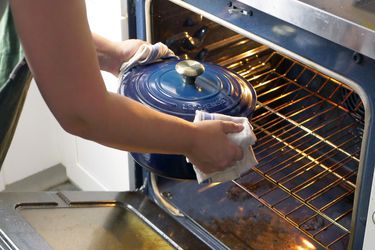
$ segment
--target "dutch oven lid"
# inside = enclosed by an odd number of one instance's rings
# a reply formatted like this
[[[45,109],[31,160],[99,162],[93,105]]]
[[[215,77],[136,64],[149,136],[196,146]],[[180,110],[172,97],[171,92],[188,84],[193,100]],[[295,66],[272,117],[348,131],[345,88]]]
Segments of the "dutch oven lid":
[[[247,81],[237,74],[217,65],[206,63],[201,63],[191,60],[180,60],[173,58],[145,66],[137,66],[123,76],[123,87],[121,90],[122,94],[158,110],[162,112],[183,118],[192,122],[195,115],[195,110],[203,110],[212,113],[218,113],[235,116],[244,116],[248,117],[254,111],[256,99],[256,95],[254,89]]]

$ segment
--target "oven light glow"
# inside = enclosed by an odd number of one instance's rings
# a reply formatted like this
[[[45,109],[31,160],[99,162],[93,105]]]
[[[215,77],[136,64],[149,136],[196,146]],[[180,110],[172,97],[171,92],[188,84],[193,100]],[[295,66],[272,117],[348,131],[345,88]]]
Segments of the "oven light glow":
[[[311,242],[306,239],[302,239],[303,244],[305,245],[307,249],[316,249],[316,248]]]
[[[243,217],[244,213],[245,209],[244,211],[244,207],[240,206],[238,208],[238,213],[240,217]]]
[[[272,31],[277,34],[281,36],[289,36],[293,35],[296,31],[293,27],[286,25],[275,25],[274,27],[273,25]]]
[[[300,245],[296,246],[296,250],[315,250],[316,248],[311,242],[306,239],[302,238],[302,245]]]
[[[241,40],[238,44],[242,45],[248,42],[249,41],[244,40],[242,42]]]
[[[230,69],[241,66],[242,64],[243,66],[243,62],[242,61],[234,63],[233,63],[226,67]]]
[[[211,183],[208,185],[199,189],[198,192],[199,193],[203,192],[207,190],[220,184],[222,183],[220,182],[214,182],[212,183]]]

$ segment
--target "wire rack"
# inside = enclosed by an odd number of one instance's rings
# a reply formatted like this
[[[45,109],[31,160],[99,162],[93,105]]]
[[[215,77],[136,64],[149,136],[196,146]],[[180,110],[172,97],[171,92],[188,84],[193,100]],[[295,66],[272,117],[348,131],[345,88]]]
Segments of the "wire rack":
[[[276,52],[270,50],[265,46],[260,46],[244,53],[218,62],[219,64],[239,73],[251,83],[257,92],[257,107],[252,122],[258,140],[254,148],[259,164],[248,174],[235,182],[239,187],[253,196],[326,249],[345,249],[349,242],[355,187],[363,129],[364,111],[362,102],[355,92],[342,83]]]

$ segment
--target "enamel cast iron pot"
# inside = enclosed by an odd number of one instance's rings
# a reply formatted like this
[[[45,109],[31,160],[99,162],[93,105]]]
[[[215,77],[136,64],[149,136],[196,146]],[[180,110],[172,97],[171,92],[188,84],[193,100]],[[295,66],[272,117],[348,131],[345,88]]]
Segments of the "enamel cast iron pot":
[[[191,60],[181,60],[173,58],[143,66],[137,66],[133,68],[125,74],[122,80],[123,86],[121,90],[121,94],[126,96],[157,110],[190,121],[194,120],[196,110],[202,110],[212,113],[219,113],[227,115],[236,116],[250,117],[255,108],[256,96],[254,89],[247,81],[237,74],[217,65],[206,63],[201,63]],[[158,175],[166,177],[182,179],[196,179],[195,173],[191,164],[186,162],[185,156],[179,155],[131,153],[132,156],[137,163]],[[157,127],[154,132],[157,133]]]

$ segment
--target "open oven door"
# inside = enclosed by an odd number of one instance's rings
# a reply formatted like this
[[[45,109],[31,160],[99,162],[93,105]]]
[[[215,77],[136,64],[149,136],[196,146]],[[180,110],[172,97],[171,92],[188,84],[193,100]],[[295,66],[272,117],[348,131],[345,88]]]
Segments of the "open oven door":
[[[45,250],[50,249],[152,249],[208,249],[207,245],[183,227],[159,207],[140,192],[70,192],[61,192],[17,193],[9,192],[0,193],[0,249],[8,250],[25,249]]]

